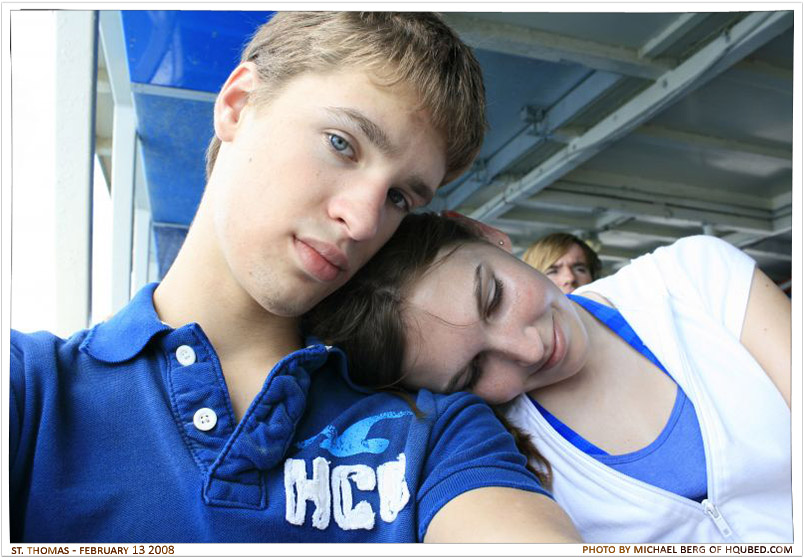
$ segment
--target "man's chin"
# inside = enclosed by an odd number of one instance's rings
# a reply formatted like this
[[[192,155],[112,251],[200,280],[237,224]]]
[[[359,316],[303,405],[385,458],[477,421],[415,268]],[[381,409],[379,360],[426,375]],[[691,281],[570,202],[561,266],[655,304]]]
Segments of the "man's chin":
[[[290,319],[295,318],[299,318],[309,311],[322,300],[337,289],[334,288],[325,292],[312,294],[305,296],[301,293],[296,292],[291,296],[286,297],[280,300],[276,299],[263,301],[262,306],[266,311],[276,316]]]

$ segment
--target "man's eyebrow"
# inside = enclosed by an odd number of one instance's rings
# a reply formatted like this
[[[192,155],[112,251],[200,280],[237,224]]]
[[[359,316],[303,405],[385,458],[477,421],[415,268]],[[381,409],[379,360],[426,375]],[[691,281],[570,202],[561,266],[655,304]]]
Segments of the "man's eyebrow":
[[[360,129],[370,142],[374,145],[385,155],[393,154],[398,149],[392,143],[383,129],[369,118],[356,109],[344,107],[327,107],[326,110],[336,118],[348,120],[350,124],[355,125]],[[405,185],[409,188],[419,197],[423,200],[422,205],[426,205],[431,201],[434,196],[434,192],[420,176],[413,176],[405,181]]]
[[[477,305],[478,313],[481,317],[483,313],[482,308],[482,264],[478,264],[475,269],[474,280],[474,293]],[[466,368],[463,368],[454,375],[448,383],[445,389],[446,393],[450,393],[454,391],[456,386],[461,378],[465,375]]]
[[[381,127],[359,111],[351,108],[341,107],[328,107],[326,110],[334,116],[340,118],[345,118],[358,127],[368,139],[372,143],[386,155],[393,153],[396,149],[392,144],[387,135]]]

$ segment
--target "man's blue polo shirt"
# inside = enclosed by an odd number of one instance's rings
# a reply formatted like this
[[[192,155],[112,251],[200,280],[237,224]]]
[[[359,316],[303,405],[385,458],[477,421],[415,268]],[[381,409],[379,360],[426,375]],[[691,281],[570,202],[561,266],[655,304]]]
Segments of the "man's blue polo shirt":
[[[504,486],[544,493],[509,436],[482,400],[467,394],[444,396],[421,391],[415,401],[426,416],[417,419],[404,399],[389,393],[368,393],[349,383],[343,352],[317,343],[287,356],[274,367],[240,423],[236,423],[216,353],[197,323],[174,330],[160,321],[152,304],[155,283],[144,288],[128,306],[108,321],[64,340],[45,332],[27,334],[11,331],[10,483],[11,537],[12,542],[420,542],[434,513],[455,496],[480,486]]]

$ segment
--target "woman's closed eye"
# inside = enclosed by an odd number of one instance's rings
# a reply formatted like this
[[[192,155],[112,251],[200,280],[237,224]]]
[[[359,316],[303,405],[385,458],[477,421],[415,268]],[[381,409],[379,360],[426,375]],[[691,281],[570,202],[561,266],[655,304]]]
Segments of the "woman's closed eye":
[[[483,374],[482,363],[483,357],[483,353],[479,353],[473,358],[469,364],[467,373],[465,374],[466,380],[460,389],[463,391],[471,391],[476,386]],[[497,277],[493,277],[490,283],[492,289],[486,309],[484,318],[488,318],[494,314],[500,306],[502,301],[504,288],[501,280]]]
[[[499,307],[501,303],[503,295],[503,282],[498,278],[494,277],[492,282],[493,290],[486,312],[486,318],[490,317]]]

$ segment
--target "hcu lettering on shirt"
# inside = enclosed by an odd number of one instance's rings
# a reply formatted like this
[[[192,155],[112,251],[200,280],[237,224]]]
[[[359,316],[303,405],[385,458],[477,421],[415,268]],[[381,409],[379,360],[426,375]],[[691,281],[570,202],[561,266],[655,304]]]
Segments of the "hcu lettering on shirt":
[[[330,462],[322,457],[316,457],[312,463],[311,476],[308,476],[306,460],[302,459],[286,459],[284,469],[284,480],[286,500],[286,519],[289,523],[301,526],[306,520],[308,500],[315,506],[312,515],[312,526],[322,530],[328,527],[332,517],[342,530],[370,529],[374,527],[376,514],[370,503],[365,500],[355,501],[354,489],[365,492],[377,490],[379,496],[380,518],[387,523],[393,522],[411,498],[405,477],[405,455],[400,453],[397,459],[379,465],[376,470],[369,466],[361,464],[336,466],[330,472]]]

